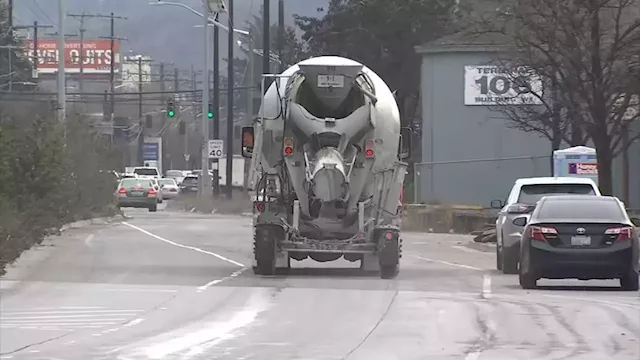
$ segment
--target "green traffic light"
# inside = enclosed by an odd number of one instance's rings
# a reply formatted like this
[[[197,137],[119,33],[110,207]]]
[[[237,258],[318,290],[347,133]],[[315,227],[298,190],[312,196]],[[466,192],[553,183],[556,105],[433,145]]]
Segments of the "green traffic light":
[[[174,117],[175,113],[173,110],[169,110],[167,114],[168,114],[169,117]]]
[[[208,112],[208,114],[207,114],[210,119],[214,117],[214,114],[212,112]]]

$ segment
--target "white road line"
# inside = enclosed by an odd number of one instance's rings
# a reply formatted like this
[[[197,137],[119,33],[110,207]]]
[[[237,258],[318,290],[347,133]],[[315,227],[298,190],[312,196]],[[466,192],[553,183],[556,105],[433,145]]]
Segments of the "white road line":
[[[135,313],[144,312],[144,310],[94,310],[72,311],[24,311],[14,312],[10,311],[0,310],[3,316],[4,317],[14,315],[59,315],[70,314],[68,315],[77,314],[92,314],[99,315],[103,314],[107,315],[111,315],[111,313]]]
[[[179,290],[165,289],[104,289],[100,291],[111,292],[156,292],[173,293],[177,293],[178,291]]]
[[[455,263],[439,260],[428,258],[416,255],[409,255],[412,257],[429,262],[442,264],[461,268],[477,271],[483,271],[484,269],[471,266],[462,264]]]
[[[86,246],[90,247],[92,246],[92,242],[95,236],[93,235],[95,234],[89,234],[85,239],[85,245],[88,245]]]
[[[488,299],[490,299],[492,295],[491,284],[491,276],[487,274],[483,274],[482,294],[483,298]]]
[[[219,254],[204,250],[196,247],[180,244],[164,238],[139,227],[131,224],[127,222],[123,222],[121,223],[156,239],[164,242],[174,246],[195,251],[201,253],[213,256],[221,260],[232,264],[241,267],[245,267],[243,264],[225,257]]]
[[[116,316],[127,316],[132,314],[119,314],[74,314],[58,316],[58,315],[33,316],[2,316],[2,321],[19,320],[26,320],[59,319],[70,319],[77,318],[78,321],[86,321],[83,319],[90,318],[100,318],[100,316],[106,317],[111,316],[111,317]]]
[[[228,280],[238,276],[248,269],[247,268],[243,268],[239,270],[226,277],[219,279],[214,280],[202,286],[198,287],[198,292],[201,292],[206,290],[212,286]]]
[[[452,247],[458,250],[471,253],[478,254],[478,253],[486,255],[493,255],[495,254],[491,253],[475,249],[462,245],[454,245]]]
[[[62,307],[45,307],[23,308],[7,308],[1,309],[2,313],[4,313],[7,311],[20,311],[43,310],[80,310],[101,309],[105,309],[104,307],[88,306],[64,306]]]

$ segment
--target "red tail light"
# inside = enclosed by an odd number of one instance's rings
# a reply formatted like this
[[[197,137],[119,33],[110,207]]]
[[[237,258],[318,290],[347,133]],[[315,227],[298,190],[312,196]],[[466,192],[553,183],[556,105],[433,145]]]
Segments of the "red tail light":
[[[150,196],[157,195],[157,191],[152,187],[148,189],[148,196]]]
[[[628,240],[626,239],[631,239],[633,235],[633,228],[631,227],[618,227],[614,228],[610,228],[605,231],[605,234],[608,235],[613,236],[617,236],[617,241]]]
[[[374,141],[372,140],[367,140],[365,144],[365,157],[368,158],[372,158],[375,156],[374,145]]]
[[[118,193],[122,194],[126,194],[127,192],[126,188],[122,187],[120,187],[118,191]]]
[[[256,210],[259,212],[263,212],[265,209],[265,204],[261,202],[258,202],[256,205]]]
[[[542,241],[546,241],[547,236],[548,237],[554,237],[558,235],[558,233],[556,229],[555,228],[535,226],[531,226],[529,229],[529,237],[532,239]]]
[[[294,151],[293,145],[294,146],[293,142],[293,138],[289,137],[285,137],[283,144],[284,145],[283,150],[284,155],[289,156],[293,155]]]

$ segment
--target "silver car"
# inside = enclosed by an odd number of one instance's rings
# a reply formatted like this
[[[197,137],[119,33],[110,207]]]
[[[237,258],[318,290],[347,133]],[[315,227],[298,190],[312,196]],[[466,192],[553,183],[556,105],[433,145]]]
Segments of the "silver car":
[[[170,199],[174,198],[179,194],[180,190],[175,180],[171,178],[163,178],[158,180],[158,182],[161,188],[164,200],[165,199]]]
[[[157,192],[157,203],[163,203],[164,197],[164,195],[161,187],[158,182],[158,179],[153,178],[149,178],[149,179],[152,183],[154,188]]]
[[[506,274],[517,274],[519,261],[521,237],[524,226],[512,223],[515,218],[523,217],[527,218],[534,209],[538,201],[543,197],[548,195],[577,194],[602,196],[595,182],[591,178],[577,177],[539,177],[517,179],[506,201],[492,200],[491,207],[500,209],[496,223],[497,244],[496,249],[496,268]]]

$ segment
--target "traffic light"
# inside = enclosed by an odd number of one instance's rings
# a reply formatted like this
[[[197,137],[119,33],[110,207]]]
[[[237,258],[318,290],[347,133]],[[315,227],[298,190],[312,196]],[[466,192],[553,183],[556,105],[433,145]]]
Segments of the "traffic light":
[[[175,117],[175,106],[173,101],[171,100],[170,99],[167,103],[167,116],[171,118]]]
[[[208,109],[208,113],[207,115],[209,119],[211,119],[215,116],[214,115],[213,109],[211,104],[209,104]]]

